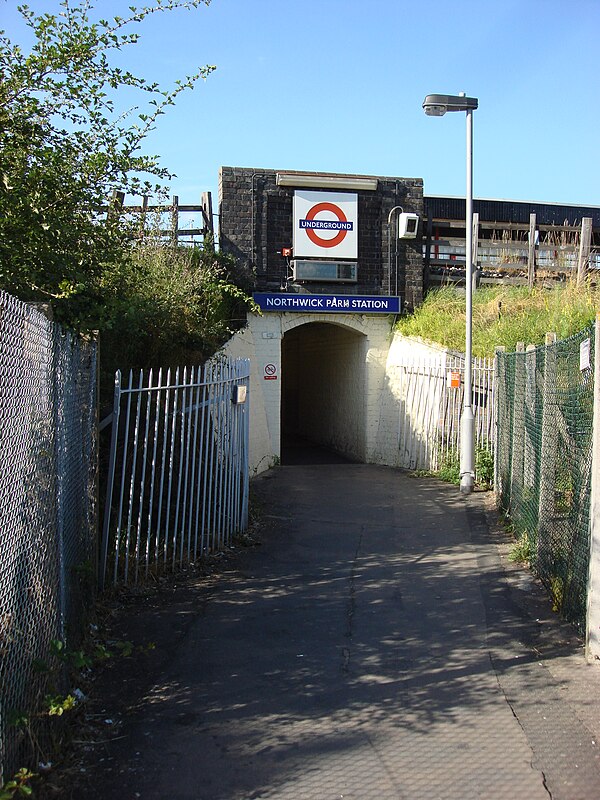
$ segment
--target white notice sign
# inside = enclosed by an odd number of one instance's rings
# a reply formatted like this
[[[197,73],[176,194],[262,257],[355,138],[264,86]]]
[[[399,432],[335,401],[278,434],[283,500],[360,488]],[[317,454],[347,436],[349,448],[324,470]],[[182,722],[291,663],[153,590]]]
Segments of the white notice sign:
[[[588,338],[580,343],[580,370],[582,371],[591,367],[590,358],[591,340]]]

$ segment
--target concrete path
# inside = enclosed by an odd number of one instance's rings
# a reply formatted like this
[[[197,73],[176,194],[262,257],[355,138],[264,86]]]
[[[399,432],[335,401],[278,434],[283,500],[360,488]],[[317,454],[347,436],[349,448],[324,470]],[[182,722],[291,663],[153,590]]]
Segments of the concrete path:
[[[152,637],[154,627],[173,631],[167,654],[130,679],[134,685],[117,740],[96,750],[87,768],[86,797],[186,800],[466,800],[477,798],[520,800],[596,800],[600,795],[600,667],[587,665],[572,629],[559,623],[532,578],[507,563],[505,537],[487,525],[490,495],[461,498],[456,488],[428,479],[417,479],[391,469],[350,463],[277,467],[254,482],[266,525],[262,546],[243,551],[216,581],[205,581],[162,602],[139,606],[135,622]]]

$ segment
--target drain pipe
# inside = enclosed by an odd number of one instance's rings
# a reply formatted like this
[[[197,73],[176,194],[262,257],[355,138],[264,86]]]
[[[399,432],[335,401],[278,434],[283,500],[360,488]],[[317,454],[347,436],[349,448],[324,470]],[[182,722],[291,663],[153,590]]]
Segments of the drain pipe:
[[[392,208],[389,213],[387,222],[388,230],[388,294],[391,294],[391,243],[392,239],[391,234],[391,228],[392,216],[395,211],[403,212],[403,207],[398,205]],[[398,263],[397,236],[395,236],[396,243],[395,260],[395,294],[398,295],[398,278],[397,269]]]
[[[255,180],[257,173],[253,171],[251,179],[251,235],[252,239],[251,246],[252,261],[251,265],[251,269],[256,276],[256,256],[255,233],[255,220],[256,212],[255,208],[256,204],[255,193]]]

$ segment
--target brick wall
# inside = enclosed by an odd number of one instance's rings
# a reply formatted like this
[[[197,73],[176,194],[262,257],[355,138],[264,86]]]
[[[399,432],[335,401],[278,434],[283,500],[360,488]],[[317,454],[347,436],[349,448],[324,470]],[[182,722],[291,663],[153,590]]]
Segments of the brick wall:
[[[254,288],[259,291],[281,291],[286,285],[288,270],[286,260],[278,254],[281,249],[292,245],[292,202],[295,188],[276,186],[276,171],[234,167],[222,167],[219,174],[219,232],[221,249],[235,257],[242,272],[251,277]],[[358,256],[358,283],[349,285],[312,283],[306,287],[311,293],[398,294],[403,298],[403,305],[413,307],[423,300],[423,270],[421,225],[417,239],[390,242],[388,234],[388,216],[393,206],[402,206],[404,210],[423,216],[423,183],[421,179],[379,177],[376,191],[358,191],[359,227]]]

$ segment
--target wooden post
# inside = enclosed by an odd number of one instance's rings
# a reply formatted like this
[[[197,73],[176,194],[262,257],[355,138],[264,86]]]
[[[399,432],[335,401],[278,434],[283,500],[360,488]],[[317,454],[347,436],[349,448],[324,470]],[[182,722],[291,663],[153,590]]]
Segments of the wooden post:
[[[556,457],[558,434],[556,422],[556,409],[553,396],[555,396],[557,372],[557,356],[555,344],[557,338],[555,333],[546,333],[545,361],[543,387],[541,432],[540,473],[539,502],[538,507],[538,533],[536,551],[536,558],[538,569],[544,553],[550,546],[551,522],[555,514],[555,501],[554,496],[556,465]]]
[[[424,276],[424,290],[427,291],[429,287],[431,253],[432,234],[433,230],[433,221],[431,215],[428,214],[426,230],[425,253]]]
[[[178,196],[173,196],[172,199],[171,222],[171,232],[172,244],[176,247],[178,240],[178,212],[179,200]]]
[[[590,548],[587,605],[586,626],[586,653],[589,658],[600,659],[600,314],[597,314],[595,329],[594,379],[593,423],[592,465],[591,484],[590,513]]]
[[[146,217],[148,206],[148,196],[144,195],[142,199],[142,203],[140,215],[139,224],[138,237],[143,238],[145,232],[146,224]]]
[[[121,191],[113,190],[110,204],[108,214],[108,218],[115,220],[120,214],[122,210],[124,203],[125,197],[125,193]]]
[[[591,245],[592,225],[592,218],[584,217],[582,220],[577,275],[577,286],[582,285],[586,280],[589,263]]]
[[[530,289],[534,287],[536,276],[536,260],[535,256],[536,240],[536,213],[530,213],[530,221],[528,247],[528,283]]]
[[[203,192],[201,200],[203,221],[205,230],[210,234],[214,234],[213,212],[212,205],[212,197],[210,192]]]

